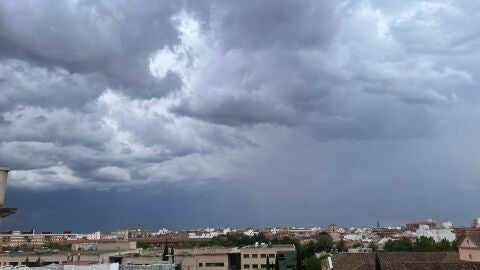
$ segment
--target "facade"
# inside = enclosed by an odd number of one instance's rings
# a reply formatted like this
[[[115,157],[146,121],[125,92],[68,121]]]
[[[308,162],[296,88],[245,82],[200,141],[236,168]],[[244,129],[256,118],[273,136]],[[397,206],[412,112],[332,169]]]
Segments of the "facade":
[[[472,223],[472,227],[479,228],[480,228],[480,218],[475,218]]]
[[[456,237],[455,233],[453,233],[453,229],[443,228],[435,228],[431,229],[428,225],[420,225],[418,229],[416,230],[415,234],[417,238],[423,237],[432,238],[435,242],[439,242],[444,239],[448,240],[450,242],[455,241]]]
[[[278,262],[278,269],[283,270],[292,269],[296,269],[297,263],[297,253],[294,245],[270,245],[262,244],[251,246],[243,247],[239,249],[235,248],[212,247],[206,248],[180,249],[175,249],[174,259],[174,263],[179,266],[181,270],[244,270],[267,269],[269,264],[272,270]]]
[[[437,228],[437,225],[435,221],[431,219],[429,219],[425,221],[418,221],[409,223],[405,225],[405,229],[412,231],[415,231],[420,228],[421,225],[428,225],[429,228]]]
[[[467,232],[463,240],[458,245],[460,260],[464,261],[479,262],[480,262],[480,232],[476,231],[470,231],[472,232]]]
[[[120,266],[120,270],[176,270],[176,265],[171,262],[167,261],[163,261],[160,257],[139,257],[133,256],[129,257],[123,257],[122,263]]]
[[[291,267],[296,267],[297,264],[296,259],[296,250],[294,245],[258,245],[256,246],[252,246],[244,247],[240,249],[241,264],[241,269],[243,270],[266,269],[269,263],[272,267],[278,261],[280,269],[296,269]],[[285,268],[288,266],[290,268]],[[294,264],[291,262],[294,261]]]
[[[174,263],[180,266],[181,270],[229,270],[229,258],[230,254],[238,253],[238,250],[230,248],[216,247],[218,248],[213,247],[209,248],[177,249],[176,248],[174,256]]]
[[[137,248],[136,241],[81,241],[73,242],[71,247],[72,251],[79,251],[83,250],[88,251],[104,251],[127,250],[132,250]]]
[[[75,240],[78,236],[72,232],[54,233],[48,232],[36,233],[33,231],[27,232],[13,231],[11,232],[4,232],[0,233],[0,244],[4,247],[11,247],[9,248],[26,246],[33,247],[39,247],[54,243],[64,242],[68,240]]]
[[[295,270],[297,267],[297,254],[296,250],[283,250],[277,252],[277,258],[276,263],[278,263],[278,267],[277,269],[281,270],[285,270],[290,269]]]

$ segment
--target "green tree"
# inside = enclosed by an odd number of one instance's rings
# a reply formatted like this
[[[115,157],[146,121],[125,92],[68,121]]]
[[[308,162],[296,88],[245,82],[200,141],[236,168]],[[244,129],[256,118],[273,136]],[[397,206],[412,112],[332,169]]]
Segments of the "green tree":
[[[165,243],[163,254],[163,261],[168,261],[169,259],[169,253],[168,238]]]
[[[436,251],[437,249],[434,241],[433,238],[430,238],[422,236],[420,238],[416,239],[413,249],[414,251],[423,252],[429,252]]]
[[[333,241],[329,234],[323,234],[321,235],[320,235],[316,242],[315,247],[315,251],[318,252],[324,251],[327,252],[331,251],[333,247]]]
[[[306,258],[303,264],[303,269],[306,270],[317,270],[322,269],[322,261],[321,259],[316,257],[317,256],[311,256],[313,257]]]
[[[375,243],[371,242],[368,246],[368,248],[371,248],[373,252],[374,252],[378,251],[378,247]]]
[[[394,251],[398,251],[405,252],[413,251],[413,245],[409,238],[404,237],[398,240],[389,240],[385,243],[384,248],[385,251],[390,251],[390,252]]]
[[[451,244],[451,249],[457,251],[458,251],[458,245],[462,239],[462,237],[457,237]]]
[[[137,242],[137,248],[147,249],[151,247],[151,244],[144,242]]]
[[[340,241],[336,243],[335,247],[338,251],[339,252],[343,252],[347,251],[346,245],[344,240],[342,238]]]
[[[448,251],[453,250],[453,248],[451,244],[448,240],[444,239],[441,240],[441,241],[435,244],[437,250],[442,251]]]

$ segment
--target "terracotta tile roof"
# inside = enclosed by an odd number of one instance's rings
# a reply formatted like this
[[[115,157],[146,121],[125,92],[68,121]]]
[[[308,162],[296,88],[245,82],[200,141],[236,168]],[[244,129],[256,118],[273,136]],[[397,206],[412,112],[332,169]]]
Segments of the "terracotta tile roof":
[[[380,262],[381,270],[453,270],[457,269],[464,270],[470,269],[475,270],[480,270],[480,263],[466,262],[460,261],[458,254],[459,253],[453,252],[386,252],[384,253],[377,253]],[[334,270],[376,270],[375,265],[375,253],[359,254],[352,254],[345,253],[341,254],[335,254],[333,258]]]
[[[472,241],[473,241],[476,246],[479,247],[480,247],[480,231],[470,231],[466,232],[466,237],[467,237]]]

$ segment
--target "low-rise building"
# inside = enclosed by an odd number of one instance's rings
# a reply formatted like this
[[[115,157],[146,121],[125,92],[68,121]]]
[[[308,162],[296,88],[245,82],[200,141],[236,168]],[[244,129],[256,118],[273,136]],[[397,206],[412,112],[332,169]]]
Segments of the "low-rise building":
[[[22,232],[18,231],[11,231],[9,232],[4,232],[0,233],[0,242],[3,247],[12,248],[24,246],[33,247],[39,247],[47,245],[53,243],[59,243],[71,240],[76,240],[78,235],[74,233],[70,232],[55,233],[49,232],[36,233],[35,231]]]
[[[480,218],[475,218],[472,223],[472,227],[476,228],[480,228]]]
[[[427,225],[420,225],[418,229],[415,232],[415,236],[418,238],[423,237],[432,238],[435,242],[439,242],[443,240],[444,239],[450,242],[454,241],[456,238],[456,236],[452,229],[448,228],[431,228]]]
[[[256,245],[244,247],[240,248],[241,264],[241,270],[267,269],[267,265],[271,265],[273,267],[277,262],[280,269],[296,269],[297,262],[296,261],[296,249],[294,245],[271,245],[259,244],[261,245]]]
[[[217,270],[238,269],[239,263],[235,264],[233,257],[237,257],[239,261],[239,253],[238,249],[233,248],[215,247],[206,247],[204,248],[176,249],[174,255],[174,263],[180,266],[181,270]],[[230,263],[233,265],[229,267]],[[238,268],[234,268],[235,265]]]
[[[13,252],[0,254],[0,266],[6,266],[8,265],[13,266],[26,265],[28,266],[33,265],[35,266],[53,264],[82,264],[105,263],[116,263],[114,258],[117,256],[129,254],[140,254],[141,250],[137,249],[135,250],[113,251],[60,251],[38,252]]]
[[[461,241],[458,246],[460,258],[463,261],[465,261],[480,262],[480,232],[478,231],[469,231],[471,232],[466,232],[465,236]]]
[[[269,265],[272,270],[278,263],[278,269],[283,270],[291,269],[292,270],[296,269],[297,263],[297,253],[294,245],[275,245],[257,244],[240,248],[208,247],[203,248],[183,249],[176,248],[174,256],[174,263],[179,265],[180,269],[185,270],[246,270],[267,269]]]
[[[90,251],[106,251],[127,250],[133,250],[137,248],[137,241],[118,241],[110,240],[96,241],[80,240],[78,241],[72,242],[71,249],[73,251],[79,251],[83,250]]]

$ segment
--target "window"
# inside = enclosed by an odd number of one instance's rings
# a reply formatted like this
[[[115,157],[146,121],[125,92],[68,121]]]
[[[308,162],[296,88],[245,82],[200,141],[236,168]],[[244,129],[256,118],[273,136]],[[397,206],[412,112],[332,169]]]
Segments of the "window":
[[[252,254],[252,258],[258,258],[258,254]]]
[[[224,263],[205,263],[205,266],[208,267],[223,267],[224,265]]]
[[[203,267],[203,263],[199,263],[199,267]]]
[[[252,268],[257,269],[258,269],[258,264],[254,264],[253,263]]]
[[[244,264],[244,269],[249,269],[250,267],[250,265],[248,264]]]
[[[469,253],[469,258],[472,259],[472,255],[470,254]]]
[[[275,254],[269,254],[270,259],[271,258],[275,258]]]
[[[265,264],[261,264],[261,268],[263,269],[267,269],[267,265]]]
[[[261,254],[261,258],[266,258],[268,256],[265,254]]]
[[[244,253],[243,258],[249,258],[249,254],[245,254]]]

